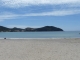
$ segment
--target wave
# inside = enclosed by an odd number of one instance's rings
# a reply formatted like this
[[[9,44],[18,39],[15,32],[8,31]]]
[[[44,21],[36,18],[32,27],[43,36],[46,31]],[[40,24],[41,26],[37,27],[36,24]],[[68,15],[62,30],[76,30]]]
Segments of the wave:
[[[67,38],[0,38],[1,39],[77,39],[75,38],[80,39],[79,37],[69,38],[71,37]]]

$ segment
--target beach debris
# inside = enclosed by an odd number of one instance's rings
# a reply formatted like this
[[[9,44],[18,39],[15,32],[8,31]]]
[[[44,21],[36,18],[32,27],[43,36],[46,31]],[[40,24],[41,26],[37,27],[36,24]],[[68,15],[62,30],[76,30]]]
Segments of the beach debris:
[[[4,39],[6,39],[5,37]]]

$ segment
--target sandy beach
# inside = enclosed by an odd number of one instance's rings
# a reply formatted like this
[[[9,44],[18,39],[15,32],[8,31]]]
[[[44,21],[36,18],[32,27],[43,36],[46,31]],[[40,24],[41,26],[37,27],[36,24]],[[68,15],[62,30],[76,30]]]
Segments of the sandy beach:
[[[0,39],[0,60],[80,60],[80,39],[79,39],[75,38],[77,39]]]

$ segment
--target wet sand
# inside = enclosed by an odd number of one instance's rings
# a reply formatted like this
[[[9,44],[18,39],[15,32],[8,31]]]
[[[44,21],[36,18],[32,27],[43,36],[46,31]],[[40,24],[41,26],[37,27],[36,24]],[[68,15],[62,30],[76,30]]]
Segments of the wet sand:
[[[78,38],[74,39],[0,39],[0,59],[3,60],[80,60],[80,39],[76,39]]]

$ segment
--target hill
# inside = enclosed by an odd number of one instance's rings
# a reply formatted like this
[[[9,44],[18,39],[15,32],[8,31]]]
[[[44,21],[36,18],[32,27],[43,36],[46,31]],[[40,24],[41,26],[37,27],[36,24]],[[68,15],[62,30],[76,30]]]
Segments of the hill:
[[[9,28],[2,26],[0,26],[0,32],[26,32],[31,31],[31,32],[44,31],[63,31],[63,29],[57,27],[51,26],[46,26],[39,28],[34,28],[28,27],[24,29],[15,27],[13,28]]]

